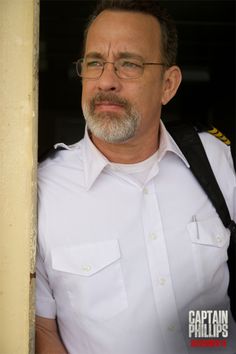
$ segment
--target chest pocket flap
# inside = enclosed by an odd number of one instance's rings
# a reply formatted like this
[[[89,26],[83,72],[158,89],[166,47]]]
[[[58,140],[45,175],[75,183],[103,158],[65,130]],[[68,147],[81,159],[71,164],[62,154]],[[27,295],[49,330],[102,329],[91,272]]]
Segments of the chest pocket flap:
[[[118,240],[111,240],[107,241],[94,243],[89,243],[77,246],[65,247],[56,248],[52,250],[52,268],[55,270],[69,273],[76,274],[83,276],[90,276],[94,274],[113,263],[119,259],[120,259],[120,250]]]

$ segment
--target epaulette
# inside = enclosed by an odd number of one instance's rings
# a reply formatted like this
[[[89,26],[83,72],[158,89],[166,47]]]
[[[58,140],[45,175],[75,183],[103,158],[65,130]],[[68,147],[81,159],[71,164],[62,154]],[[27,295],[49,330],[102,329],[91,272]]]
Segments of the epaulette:
[[[217,138],[227,145],[229,146],[231,143],[231,141],[219,130],[210,124],[206,123],[202,124],[204,123],[196,122],[198,123],[194,124],[195,127],[198,132],[204,132],[204,131],[209,133]]]
[[[213,135],[223,142],[227,145],[229,146],[231,143],[229,139],[220,131],[217,128],[213,127],[212,128],[212,129],[207,130],[208,132],[209,133]]]

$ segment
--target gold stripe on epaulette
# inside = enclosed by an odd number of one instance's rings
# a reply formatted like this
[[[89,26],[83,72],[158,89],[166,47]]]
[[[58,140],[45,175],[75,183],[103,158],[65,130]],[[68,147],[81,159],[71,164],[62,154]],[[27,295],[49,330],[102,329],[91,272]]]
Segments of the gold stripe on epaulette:
[[[227,145],[230,145],[231,143],[229,139],[221,132],[216,128],[214,126],[212,129],[208,130],[208,132],[216,137]]]

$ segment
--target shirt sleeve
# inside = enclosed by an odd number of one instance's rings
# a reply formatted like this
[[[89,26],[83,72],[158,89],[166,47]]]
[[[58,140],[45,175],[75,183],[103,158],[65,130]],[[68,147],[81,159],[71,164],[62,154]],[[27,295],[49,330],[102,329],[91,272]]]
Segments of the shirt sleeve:
[[[200,133],[200,136],[210,163],[214,174],[221,190],[224,196],[226,203],[228,207],[231,218],[235,220],[236,214],[236,178],[232,156],[230,146],[228,146],[221,141],[215,137],[208,133],[204,132],[205,133]]]
[[[47,216],[43,206],[41,187],[39,184],[38,191],[38,241],[37,245],[36,266],[36,315],[47,318],[54,319],[56,318],[56,304],[55,300],[53,296],[53,292],[51,288],[45,263],[45,241],[46,232]]]
[[[36,265],[36,315],[47,318],[54,319],[56,318],[56,305],[48,279],[44,265],[44,262],[41,255],[39,251],[37,252]]]

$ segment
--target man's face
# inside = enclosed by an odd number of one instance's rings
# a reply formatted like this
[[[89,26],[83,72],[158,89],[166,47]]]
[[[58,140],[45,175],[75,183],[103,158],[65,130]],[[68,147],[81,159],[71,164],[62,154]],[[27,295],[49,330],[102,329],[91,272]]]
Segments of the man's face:
[[[153,133],[157,133],[161,111],[161,107],[164,102],[164,78],[163,67],[154,65],[146,66],[141,77],[133,79],[122,79],[116,76],[113,64],[106,64],[104,71],[99,79],[83,79],[82,102],[83,111],[89,128],[94,136],[111,143],[119,143],[140,137],[153,135]],[[124,57],[132,61],[132,58],[141,58],[141,62],[162,62],[161,49],[161,32],[159,24],[153,16],[144,14],[121,11],[103,11],[95,20],[89,29],[85,49],[85,58],[100,59],[111,62]]]

